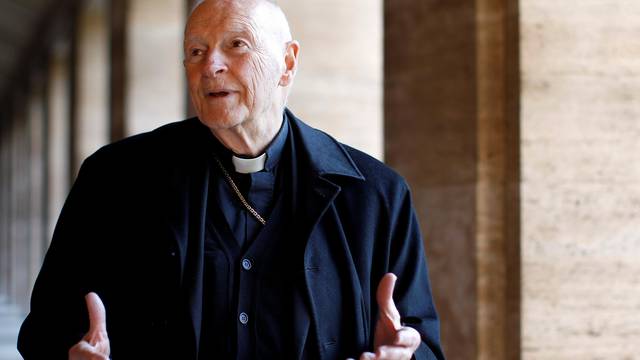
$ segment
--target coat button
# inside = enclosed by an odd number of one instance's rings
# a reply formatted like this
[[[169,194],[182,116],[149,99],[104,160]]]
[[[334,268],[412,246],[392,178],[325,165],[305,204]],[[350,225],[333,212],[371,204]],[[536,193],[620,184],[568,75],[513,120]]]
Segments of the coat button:
[[[246,325],[247,324],[249,320],[248,316],[245,312],[241,312],[239,316],[239,321],[244,325]]]
[[[242,265],[243,269],[248,271],[249,270],[252,268],[252,264],[251,260],[245,258],[245,259],[242,260]]]

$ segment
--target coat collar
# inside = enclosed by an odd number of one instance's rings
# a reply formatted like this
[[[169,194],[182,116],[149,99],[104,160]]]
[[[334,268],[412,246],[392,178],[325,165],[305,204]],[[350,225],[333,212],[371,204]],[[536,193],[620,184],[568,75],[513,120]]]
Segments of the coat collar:
[[[317,177],[323,177],[335,175],[364,180],[364,177],[343,145],[327,134],[309,126],[296,117],[288,108],[285,108],[285,116],[289,119],[292,130],[300,141],[301,149],[308,160],[311,170]]]
[[[291,130],[296,138],[300,140],[300,145],[297,149],[308,163],[313,176],[321,177],[340,176],[353,178],[361,180],[366,180],[343,144],[324,132],[309,126],[293,114],[290,109],[284,108],[284,116],[289,122]],[[184,121],[187,130],[182,143],[190,145],[192,154],[203,156],[214,151],[214,144],[218,144],[210,131],[198,118],[194,117]]]
[[[334,176],[334,175],[354,178],[361,180],[365,179],[361,172],[356,165],[343,144],[327,134],[306,124],[298,118],[286,107],[284,111],[285,120],[288,120],[295,137],[300,140],[300,146],[297,150],[302,152],[308,163],[314,175],[319,177]],[[197,141],[189,142],[197,148],[192,150],[202,153],[208,153],[213,151],[212,145],[215,139],[208,128],[197,118],[192,118],[186,121],[193,130],[198,134],[194,136]]]

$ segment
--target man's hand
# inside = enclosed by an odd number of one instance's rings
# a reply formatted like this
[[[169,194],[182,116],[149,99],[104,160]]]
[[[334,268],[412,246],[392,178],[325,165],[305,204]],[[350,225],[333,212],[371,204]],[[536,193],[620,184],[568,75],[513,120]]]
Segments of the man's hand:
[[[110,353],[110,346],[106,328],[106,311],[103,303],[96,293],[91,292],[85,296],[89,316],[90,326],[89,330],[82,340],[72,347],[69,351],[69,360],[108,360]]]
[[[403,327],[401,323],[401,318],[393,300],[393,291],[397,277],[391,273],[387,273],[380,282],[378,287],[376,296],[379,309],[379,317],[376,325],[374,341],[375,353],[366,352],[361,355],[360,360],[383,360],[410,359],[420,344],[421,340],[420,334],[414,329],[409,327]]]

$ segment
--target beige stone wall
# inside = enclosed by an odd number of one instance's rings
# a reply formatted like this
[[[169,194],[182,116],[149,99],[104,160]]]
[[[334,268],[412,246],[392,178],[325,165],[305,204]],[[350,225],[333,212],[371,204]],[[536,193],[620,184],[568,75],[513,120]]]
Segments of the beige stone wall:
[[[378,158],[382,158],[383,151],[382,76],[383,71],[382,52],[382,0],[315,0],[302,2],[295,0],[280,0],[278,2],[288,16],[294,38],[301,42],[300,66],[288,104],[292,110],[311,125],[326,131],[343,141]]]
[[[129,135],[151,130],[167,123],[183,119],[186,111],[185,78],[182,61],[183,57],[182,41],[186,14],[186,6],[184,0],[134,0],[129,2],[127,52],[127,84],[126,134]]]
[[[640,359],[640,2],[635,0],[617,1],[594,0],[584,1],[559,1],[521,0],[522,122],[522,187],[523,359]]]

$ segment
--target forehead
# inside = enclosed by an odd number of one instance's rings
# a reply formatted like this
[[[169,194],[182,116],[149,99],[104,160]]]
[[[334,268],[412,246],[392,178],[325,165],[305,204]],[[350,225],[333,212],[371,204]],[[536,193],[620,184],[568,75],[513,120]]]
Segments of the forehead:
[[[245,1],[231,0],[213,0],[206,1],[197,6],[189,17],[185,31],[186,34],[195,33],[213,33],[229,31],[250,31],[257,33],[260,29],[258,5],[255,1],[249,0]]]

